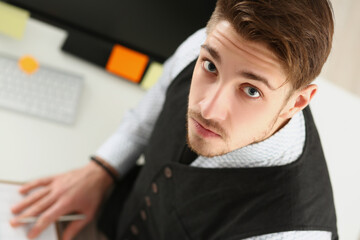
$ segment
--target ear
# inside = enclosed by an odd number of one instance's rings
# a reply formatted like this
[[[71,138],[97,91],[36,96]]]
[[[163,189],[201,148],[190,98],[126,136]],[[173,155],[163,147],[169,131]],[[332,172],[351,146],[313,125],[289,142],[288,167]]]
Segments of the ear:
[[[280,115],[280,117],[287,119],[291,118],[292,117],[298,112],[304,109],[309,104],[311,100],[317,92],[318,86],[314,84],[310,84],[304,88],[293,93],[293,96],[291,96],[285,109],[286,109],[285,112]]]

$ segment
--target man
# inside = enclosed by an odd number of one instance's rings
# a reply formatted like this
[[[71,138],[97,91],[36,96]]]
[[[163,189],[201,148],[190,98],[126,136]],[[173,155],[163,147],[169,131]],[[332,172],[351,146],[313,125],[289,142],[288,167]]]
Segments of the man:
[[[41,215],[28,237],[34,237],[59,216],[72,212],[85,213],[86,220],[72,222],[65,231],[63,238],[70,239],[92,219],[106,191],[117,176],[121,179],[106,204],[99,225],[110,239],[337,239],[336,221],[331,186],[319,138],[308,105],[317,90],[317,86],[310,83],[318,76],[331,48],[333,29],[331,5],[327,0],[260,0],[248,1],[218,0],[217,6],[205,30],[200,30],[183,43],[176,52],[165,64],[164,72],[159,82],[147,95],[137,108],[128,114],[118,131],[100,148],[93,160],[84,168],[57,176],[38,180],[24,185],[20,191],[25,193],[37,187],[43,187],[12,208],[13,213],[21,213],[18,218],[29,216]],[[145,166],[134,167],[136,159],[145,151]],[[15,226],[19,225],[14,218],[11,223]]]

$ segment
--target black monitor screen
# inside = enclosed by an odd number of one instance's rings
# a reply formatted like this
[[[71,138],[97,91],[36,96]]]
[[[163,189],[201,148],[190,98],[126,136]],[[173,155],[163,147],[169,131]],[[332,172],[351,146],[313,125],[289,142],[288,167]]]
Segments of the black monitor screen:
[[[72,28],[106,40],[126,45],[136,50],[140,51],[160,60],[164,60],[171,55],[179,44],[195,31],[205,26],[215,6],[216,0],[182,0],[178,1],[166,0],[30,0],[6,0],[13,4],[30,10],[33,16],[42,18],[59,23],[62,26]]]

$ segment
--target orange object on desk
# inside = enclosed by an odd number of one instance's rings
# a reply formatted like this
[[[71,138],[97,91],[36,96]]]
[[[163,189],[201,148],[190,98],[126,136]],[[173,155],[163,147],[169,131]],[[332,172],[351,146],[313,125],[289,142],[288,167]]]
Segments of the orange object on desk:
[[[147,65],[149,61],[149,57],[146,55],[130,49],[120,45],[114,45],[106,66],[106,69],[110,72],[130,80],[135,83],[139,83],[143,75]]]
[[[19,68],[24,72],[28,74],[31,74],[37,71],[39,67],[39,64],[35,58],[29,55],[24,55],[26,56],[21,57],[18,62]]]

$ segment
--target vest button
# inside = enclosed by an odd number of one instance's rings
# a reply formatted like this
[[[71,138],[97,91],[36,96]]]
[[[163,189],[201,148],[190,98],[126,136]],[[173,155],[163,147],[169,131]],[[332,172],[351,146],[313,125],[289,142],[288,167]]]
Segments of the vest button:
[[[145,197],[145,202],[148,208],[149,207],[151,206],[151,202],[150,197],[146,196]]]
[[[146,221],[147,217],[146,213],[143,209],[142,211],[141,209],[140,214],[143,221]]]
[[[152,184],[152,189],[153,193],[157,194],[158,192],[158,187],[156,183],[154,181]]]
[[[139,230],[138,229],[135,225],[131,225],[131,228],[130,228],[133,235],[138,235],[139,234]]]
[[[172,171],[170,167],[165,167],[164,172],[165,177],[168,178],[168,179],[172,177]]]

